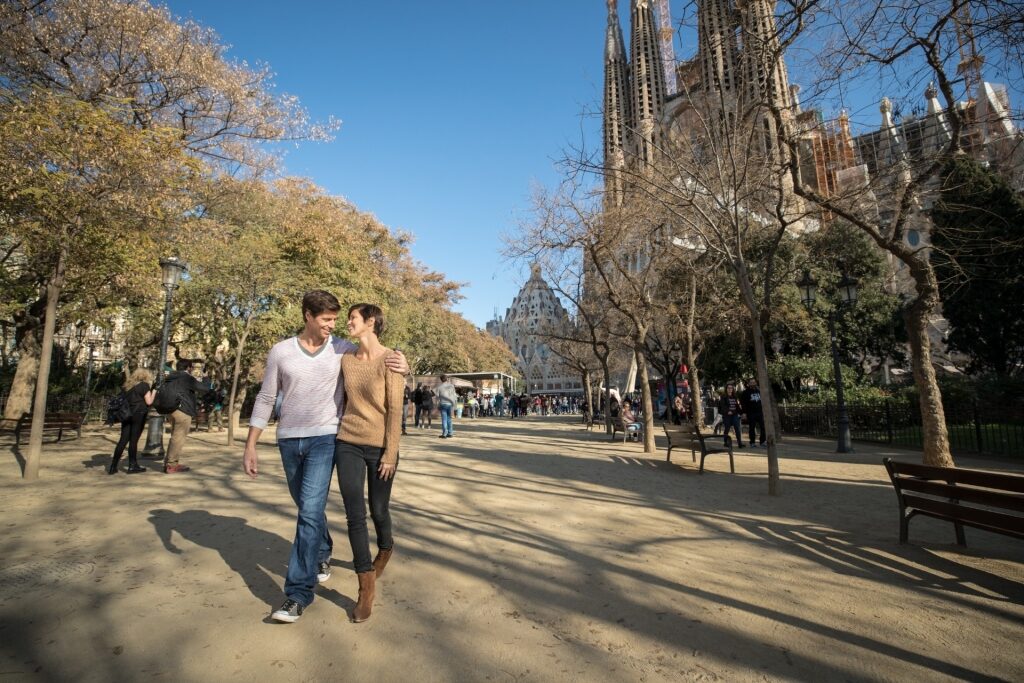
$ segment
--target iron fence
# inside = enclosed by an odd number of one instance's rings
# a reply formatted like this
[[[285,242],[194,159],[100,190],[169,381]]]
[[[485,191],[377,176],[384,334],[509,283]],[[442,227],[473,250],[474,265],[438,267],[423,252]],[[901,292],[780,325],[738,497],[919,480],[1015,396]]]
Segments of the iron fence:
[[[1024,458],[1024,405],[995,405],[983,403],[955,404],[943,406],[951,448],[954,452],[981,453]],[[847,405],[851,436],[855,440],[915,448],[923,448],[922,422],[919,405],[915,402],[893,400],[882,403]],[[783,432],[822,437],[838,437],[837,410],[834,402],[818,405],[781,405],[779,410]]]
[[[102,424],[106,417],[106,407],[111,396],[89,393],[87,394],[75,394],[53,395],[47,396],[47,413],[66,412],[83,413],[85,424]],[[5,411],[8,398],[8,394],[0,394],[0,417]]]

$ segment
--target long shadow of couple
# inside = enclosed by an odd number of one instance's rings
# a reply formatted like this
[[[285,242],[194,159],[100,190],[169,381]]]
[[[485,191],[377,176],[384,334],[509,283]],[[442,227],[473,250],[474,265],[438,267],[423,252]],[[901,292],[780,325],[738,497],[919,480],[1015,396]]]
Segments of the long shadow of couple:
[[[150,510],[150,520],[167,551],[176,554],[184,552],[174,543],[173,532],[191,542],[217,551],[227,566],[243,578],[246,586],[257,599],[275,607],[284,599],[282,588],[284,575],[291,549],[291,543],[277,535],[249,525],[246,519],[212,514],[204,510],[190,510],[179,512],[163,509]],[[349,613],[355,607],[355,601],[350,597],[326,586],[319,586],[316,591],[317,597],[325,599]],[[332,567],[352,565],[333,560]]]

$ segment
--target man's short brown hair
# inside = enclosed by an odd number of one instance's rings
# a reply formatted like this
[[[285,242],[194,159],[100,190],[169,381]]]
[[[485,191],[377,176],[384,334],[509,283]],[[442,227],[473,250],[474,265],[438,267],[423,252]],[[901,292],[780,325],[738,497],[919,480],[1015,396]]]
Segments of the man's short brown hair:
[[[304,295],[302,302],[303,319],[308,312],[314,318],[322,313],[327,312],[338,313],[341,309],[340,303],[334,295],[324,290],[312,290]]]

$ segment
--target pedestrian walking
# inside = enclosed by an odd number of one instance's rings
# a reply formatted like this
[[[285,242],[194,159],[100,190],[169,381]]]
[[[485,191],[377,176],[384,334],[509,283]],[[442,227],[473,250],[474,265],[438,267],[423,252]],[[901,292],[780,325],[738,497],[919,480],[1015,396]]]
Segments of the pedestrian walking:
[[[384,315],[380,308],[372,304],[357,304],[349,309],[347,327],[349,335],[358,341],[358,349],[342,357],[341,364],[345,385],[345,404],[335,448],[338,481],[344,504],[354,567],[358,580],[358,597],[351,621],[358,623],[370,618],[376,591],[376,579],[381,576],[392,555],[394,544],[389,506],[394,476],[398,468],[403,376],[386,368],[385,357],[390,351],[380,343],[379,336],[385,329]],[[368,491],[370,514],[374,525],[378,550],[377,557],[371,561],[366,517],[366,497],[364,489]]]
[[[118,472],[118,464],[127,446],[129,463],[126,473],[131,474],[144,472],[147,468],[138,465],[138,442],[143,430],[149,407],[153,402],[156,393],[152,388],[153,374],[146,369],[138,368],[125,380],[123,387],[124,414],[120,420],[121,433],[113,453],[112,459],[107,471],[110,476]]]
[[[719,413],[723,421],[723,429],[725,437],[724,441],[726,446],[731,445],[731,439],[729,435],[730,429],[734,429],[739,449],[746,447],[742,441],[741,426],[741,422],[742,406],[735,392],[735,384],[729,381],[726,385],[725,392],[722,396],[719,402]]]
[[[441,383],[437,388],[437,393],[439,408],[441,415],[441,433],[440,438],[450,438],[453,436],[452,419],[453,412],[458,401],[456,389],[445,373],[439,376]]]
[[[748,424],[748,439],[752,447],[765,447],[766,441],[765,426],[761,393],[756,379],[751,378],[747,380],[746,389],[741,393],[740,400],[742,409],[747,418]],[[759,440],[757,436],[758,428],[760,432]]]

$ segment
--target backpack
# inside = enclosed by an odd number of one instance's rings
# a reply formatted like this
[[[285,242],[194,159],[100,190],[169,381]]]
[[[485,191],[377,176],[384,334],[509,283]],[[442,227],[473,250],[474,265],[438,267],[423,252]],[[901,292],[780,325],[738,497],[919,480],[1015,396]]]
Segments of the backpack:
[[[121,393],[111,398],[108,403],[107,408],[106,424],[111,425],[118,424],[132,418],[132,412],[127,397],[127,393],[122,391]]]
[[[180,407],[181,399],[175,381],[165,381],[158,389],[153,403],[153,407],[160,415],[168,415],[175,412]]]

